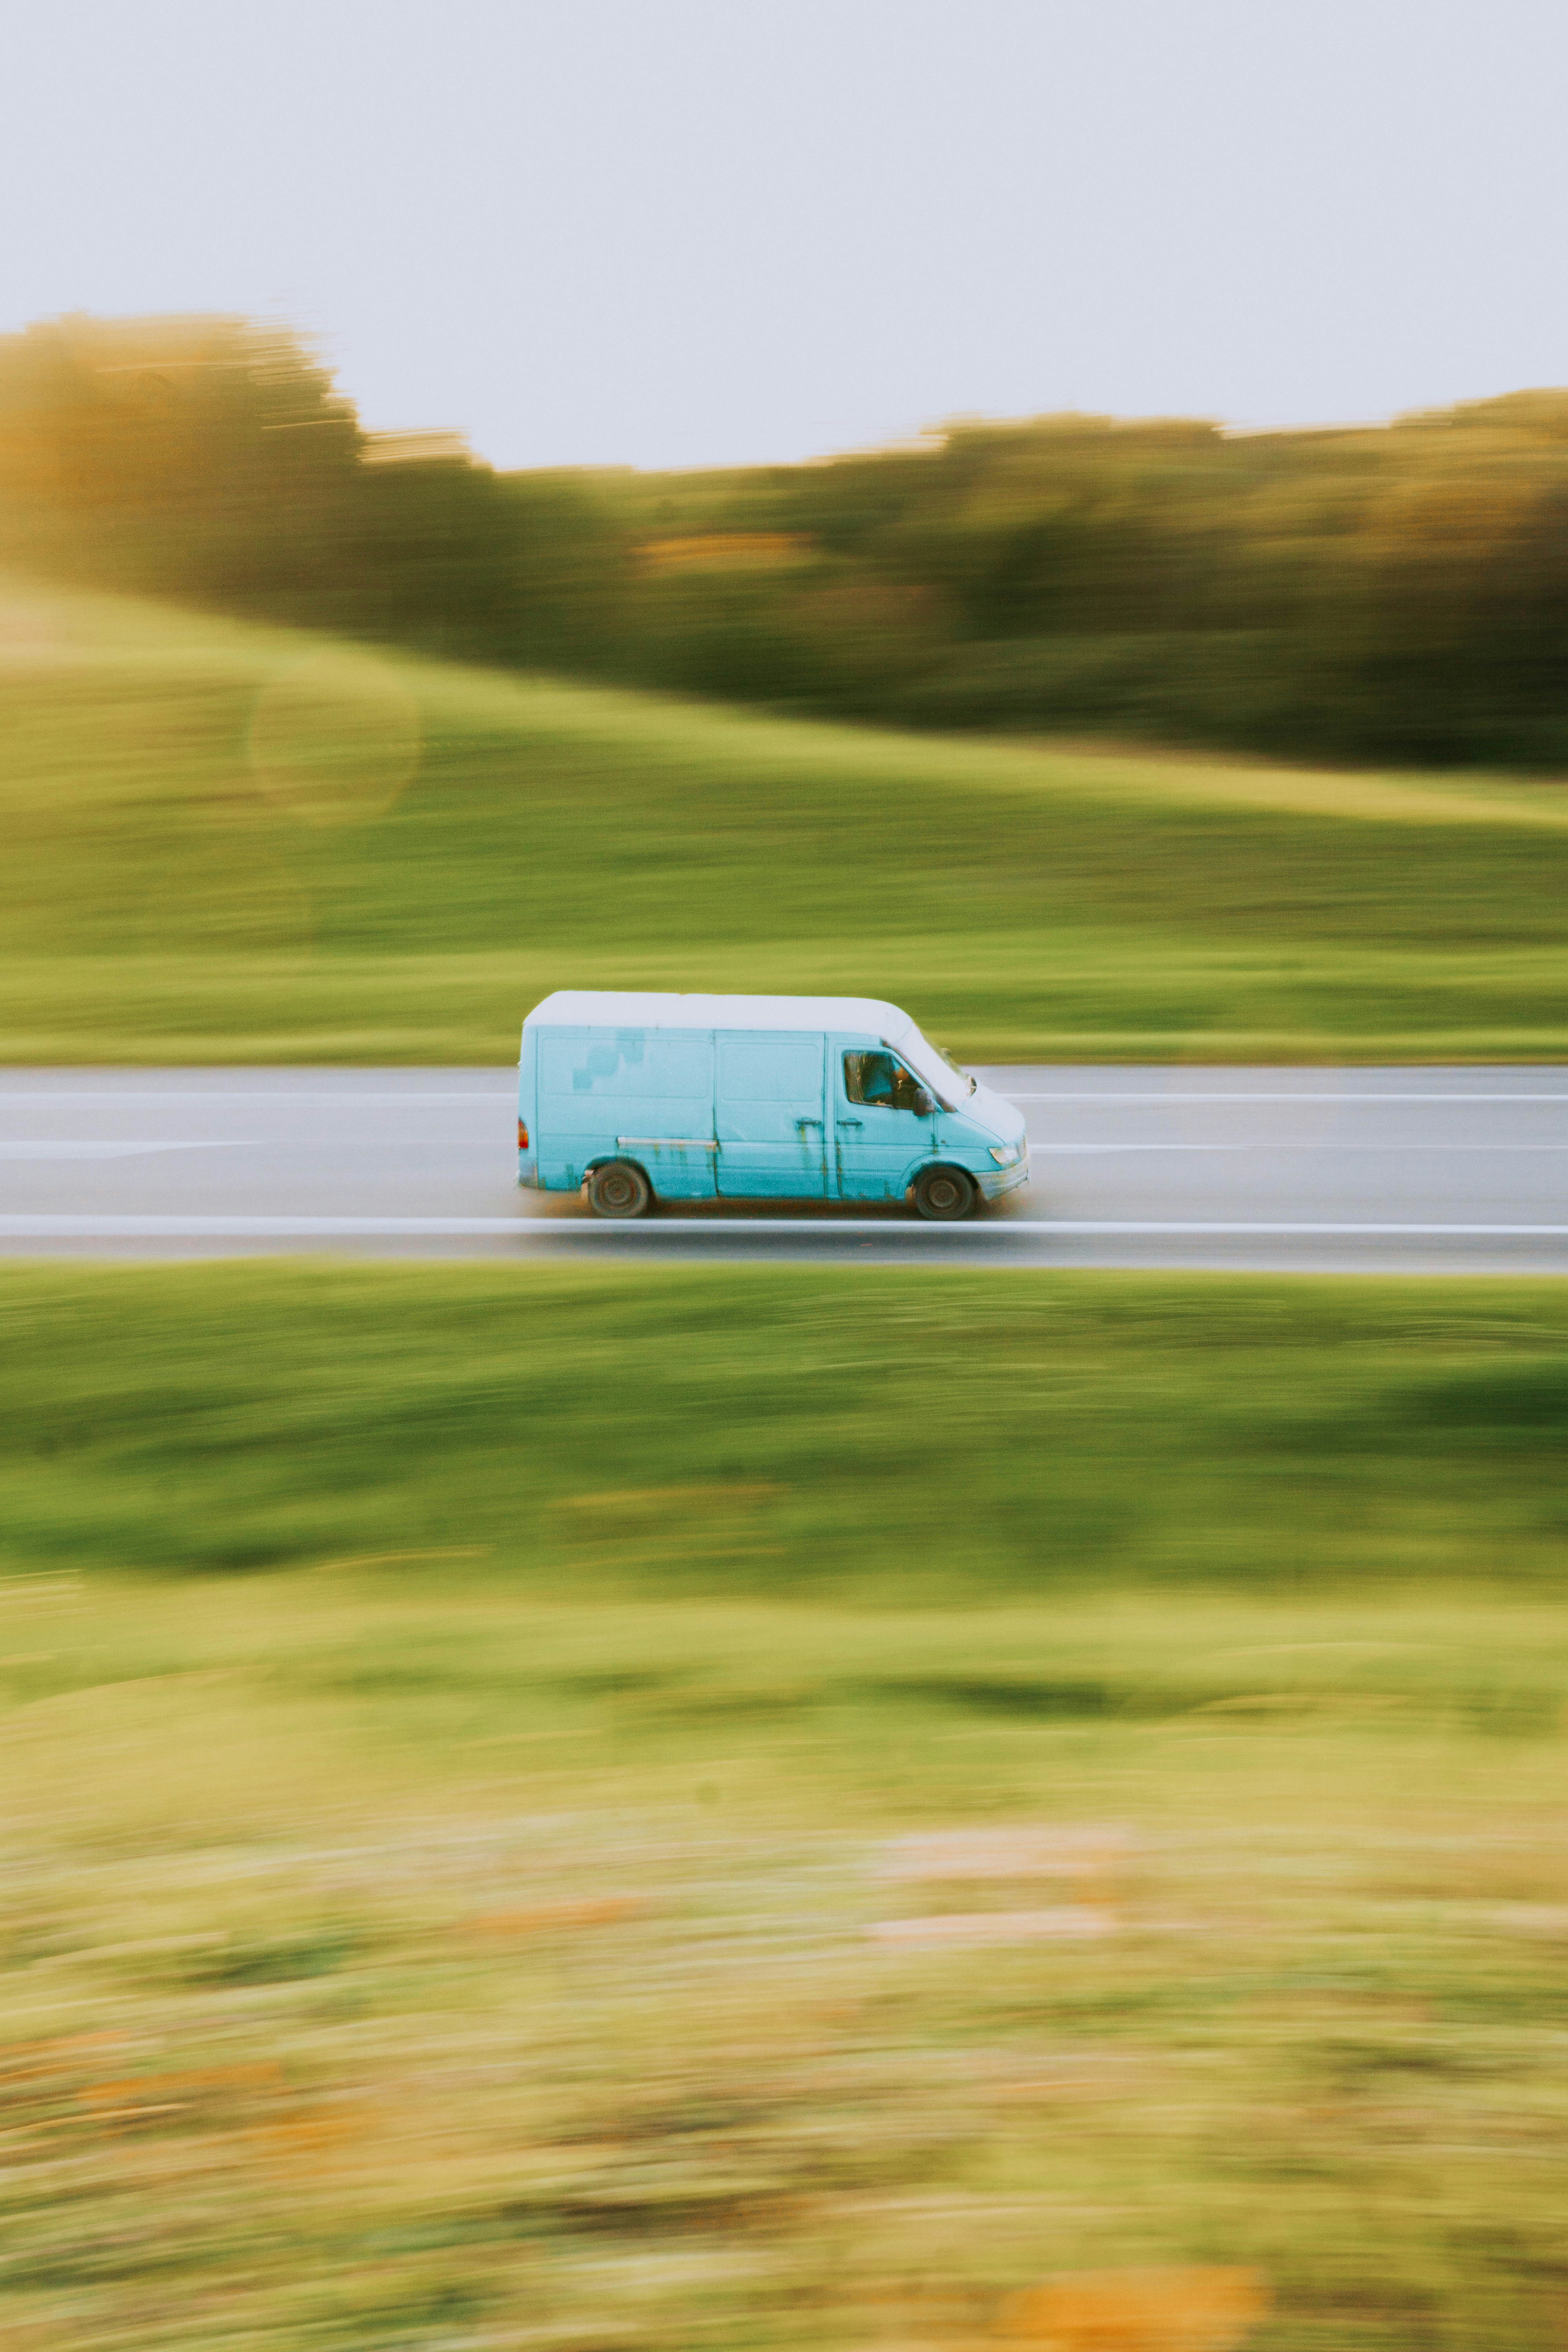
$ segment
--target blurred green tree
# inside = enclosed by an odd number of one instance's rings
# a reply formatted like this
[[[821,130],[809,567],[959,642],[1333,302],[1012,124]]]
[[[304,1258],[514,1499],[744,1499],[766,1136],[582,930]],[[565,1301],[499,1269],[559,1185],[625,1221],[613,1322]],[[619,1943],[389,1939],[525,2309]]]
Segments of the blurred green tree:
[[[0,556],[50,570],[462,656],[910,725],[1100,731],[1304,755],[1568,765],[1568,392],[1525,392],[1373,428],[1236,436],[1203,421],[1058,415],[1015,423],[962,422],[909,446],[815,464],[644,477],[627,469],[494,474],[451,435],[370,436],[301,337],[232,317],[101,321],[79,316],[0,338]]]

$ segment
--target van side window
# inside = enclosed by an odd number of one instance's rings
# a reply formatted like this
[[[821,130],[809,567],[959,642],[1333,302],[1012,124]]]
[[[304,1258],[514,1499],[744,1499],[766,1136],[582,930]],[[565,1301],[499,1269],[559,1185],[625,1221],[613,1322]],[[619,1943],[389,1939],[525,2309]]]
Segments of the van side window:
[[[899,1110],[918,1110],[921,1089],[919,1083],[892,1054],[881,1051],[847,1051],[844,1055],[845,1093],[850,1103]]]

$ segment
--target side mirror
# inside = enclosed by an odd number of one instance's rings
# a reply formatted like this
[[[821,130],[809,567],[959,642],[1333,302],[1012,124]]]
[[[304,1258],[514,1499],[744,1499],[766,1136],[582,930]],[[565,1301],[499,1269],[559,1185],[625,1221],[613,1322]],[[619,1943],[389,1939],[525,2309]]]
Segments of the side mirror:
[[[922,1087],[916,1089],[914,1106],[917,1116],[927,1117],[933,1115],[936,1107],[934,1098],[931,1092]]]

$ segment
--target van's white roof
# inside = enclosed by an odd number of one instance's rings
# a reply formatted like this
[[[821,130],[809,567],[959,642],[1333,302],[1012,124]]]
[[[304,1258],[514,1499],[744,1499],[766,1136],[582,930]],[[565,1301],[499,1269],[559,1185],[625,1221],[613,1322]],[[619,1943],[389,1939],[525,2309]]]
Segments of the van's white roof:
[[[527,1014],[525,1025],[647,1027],[682,1029],[830,1030],[868,1033],[894,1044],[914,1025],[910,1015],[888,1002],[851,997],[725,995],[563,991],[551,994]]]

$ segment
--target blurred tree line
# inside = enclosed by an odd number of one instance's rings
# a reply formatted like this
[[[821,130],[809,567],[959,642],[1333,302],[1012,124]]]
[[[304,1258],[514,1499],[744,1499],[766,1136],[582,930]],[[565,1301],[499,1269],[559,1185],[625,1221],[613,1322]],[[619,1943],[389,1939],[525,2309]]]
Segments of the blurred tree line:
[[[300,338],[227,318],[107,321],[72,317],[0,339],[0,558],[52,573],[483,660],[912,726],[1109,732],[1171,741],[1363,759],[1568,765],[1568,392],[1523,393],[1364,429],[1237,435],[1205,423],[1058,416],[1015,424],[959,423],[910,446],[811,464],[667,476],[610,470],[496,474],[449,436],[370,436]]]

